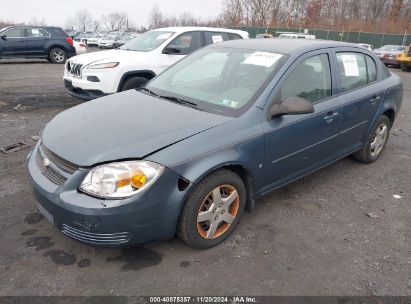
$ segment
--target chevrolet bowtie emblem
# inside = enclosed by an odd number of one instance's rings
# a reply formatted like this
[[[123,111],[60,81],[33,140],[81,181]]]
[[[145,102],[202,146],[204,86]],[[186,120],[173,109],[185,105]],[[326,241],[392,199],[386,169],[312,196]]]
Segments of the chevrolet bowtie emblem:
[[[50,160],[48,158],[44,158],[43,160],[43,164],[45,167],[49,167],[50,165]]]

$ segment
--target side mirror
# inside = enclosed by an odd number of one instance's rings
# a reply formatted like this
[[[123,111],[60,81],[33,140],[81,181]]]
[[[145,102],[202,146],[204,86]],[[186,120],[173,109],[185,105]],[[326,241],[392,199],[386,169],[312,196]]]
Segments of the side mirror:
[[[172,46],[168,46],[164,48],[163,53],[164,54],[177,54],[181,53],[181,51],[178,47]]]
[[[269,113],[269,115],[271,118],[284,115],[289,115],[308,114],[314,112],[314,108],[310,101],[300,97],[295,96],[291,96],[286,98],[281,104],[276,103],[271,106]]]

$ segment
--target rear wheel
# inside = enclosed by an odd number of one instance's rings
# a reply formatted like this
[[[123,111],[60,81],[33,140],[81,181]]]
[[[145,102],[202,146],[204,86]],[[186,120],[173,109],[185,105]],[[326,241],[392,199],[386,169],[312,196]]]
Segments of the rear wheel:
[[[387,116],[383,115],[378,119],[368,137],[363,147],[358,151],[353,154],[353,158],[360,162],[367,163],[371,163],[375,161],[379,158],[383,151],[387,143],[389,136],[391,125],[390,121]]]
[[[67,58],[65,51],[60,48],[53,48],[49,53],[49,58],[52,63],[62,64],[66,62]]]
[[[185,204],[180,218],[178,230],[179,237],[191,247],[202,249],[209,248],[217,245],[224,241],[234,230],[244,210],[246,198],[246,190],[242,179],[234,173],[228,170],[220,170],[209,175],[200,182],[193,191]]]
[[[128,79],[127,79],[122,86],[121,91],[124,91],[132,89],[137,89],[144,85],[148,82],[148,79],[144,77],[133,77]]]
[[[401,67],[402,71],[410,71],[411,69],[411,67],[406,65],[405,63],[401,63]]]

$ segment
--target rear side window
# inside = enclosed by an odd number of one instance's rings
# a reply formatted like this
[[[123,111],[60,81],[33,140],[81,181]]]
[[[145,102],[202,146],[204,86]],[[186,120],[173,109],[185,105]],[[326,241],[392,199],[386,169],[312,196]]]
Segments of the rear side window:
[[[373,59],[369,56],[365,55],[366,59],[367,66],[368,82],[369,83],[371,83],[377,80],[377,72],[376,65]]]
[[[332,92],[331,81],[331,75],[329,59],[327,54],[316,55],[305,60],[301,63],[293,70],[284,83],[281,88],[281,100],[283,101],[288,97],[297,96],[308,100],[313,103],[314,103],[331,96]]]
[[[24,28],[13,28],[3,33],[9,38],[20,38],[25,37],[25,32]]]
[[[244,39],[238,34],[232,33],[228,33],[229,39],[231,40]]]
[[[51,35],[49,34],[43,30],[38,28],[28,28],[27,31],[27,36],[30,37],[48,37]]]
[[[47,31],[51,33],[52,35],[57,36],[67,37],[68,35],[67,33],[60,28],[47,28]]]
[[[230,40],[228,33],[214,32],[205,32],[205,41],[206,45],[208,45],[217,43],[225,41]]]
[[[360,53],[340,52],[342,53],[337,53],[337,61],[338,63],[341,82],[341,90],[346,91],[351,90],[362,86],[368,84],[368,75],[367,68],[365,60],[365,55]]]

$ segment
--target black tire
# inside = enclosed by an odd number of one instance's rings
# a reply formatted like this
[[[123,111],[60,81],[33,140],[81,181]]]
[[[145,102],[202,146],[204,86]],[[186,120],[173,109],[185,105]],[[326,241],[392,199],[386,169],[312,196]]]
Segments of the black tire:
[[[407,66],[405,63],[401,63],[401,70],[404,71],[410,71],[411,69],[411,67]]]
[[[217,245],[223,242],[233,232],[239,221],[244,210],[246,202],[246,189],[242,180],[238,175],[231,171],[223,169],[210,174],[197,184],[189,196],[183,207],[178,226],[178,236],[191,247],[199,249],[206,249]],[[213,190],[219,191],[221,198],[225,198],[229,196],[236,197],[230,205],[224,206],[222,200],[217,208],[214,204],[214,197]],[[211,222],[207,220],[197,224],[198,217],[200,213],[207,213],[213,218],[211,219],[218,228],[214,229],[215,233],[211,234]],[[225,216],[229,216],[232,222],[230,224],[224,221]],[[204,226],[209,225],[208,231],[204,230]],[[204,210],[203,207],[205,208],[207,203],[211,205]],[[208,238],[207,232],[210,232],[210,238]],[[235,195],[234,188],[237,192]]]
[[[360,162],[365,163],[371,163],[375,161],[380,157],[386,146],[388,140],[391,127],[391,123],[388,117],[383,115],[374,123],[373,127],[367,137],[367,140],[361,149],[352,155],[354,159]],[[387,128],[386,135],[382,141],[381,140],[381,145],[378,145],[378,151],[376,147],[372,148],[371,145],[376,142],[376,132],[381,129],[383,125]]]
[[[132,89],[136,89],[144,85],[149,81],[147,78],[143,77],[134,77],[127,79],[123,84],[120,91],[124,91]]]
[[[54,48],[50,50],[49,55],[49,59],[52,63],[59,64],[63,64],[66,62],[67,58],[66,52],[63,49],[59,48]]]

